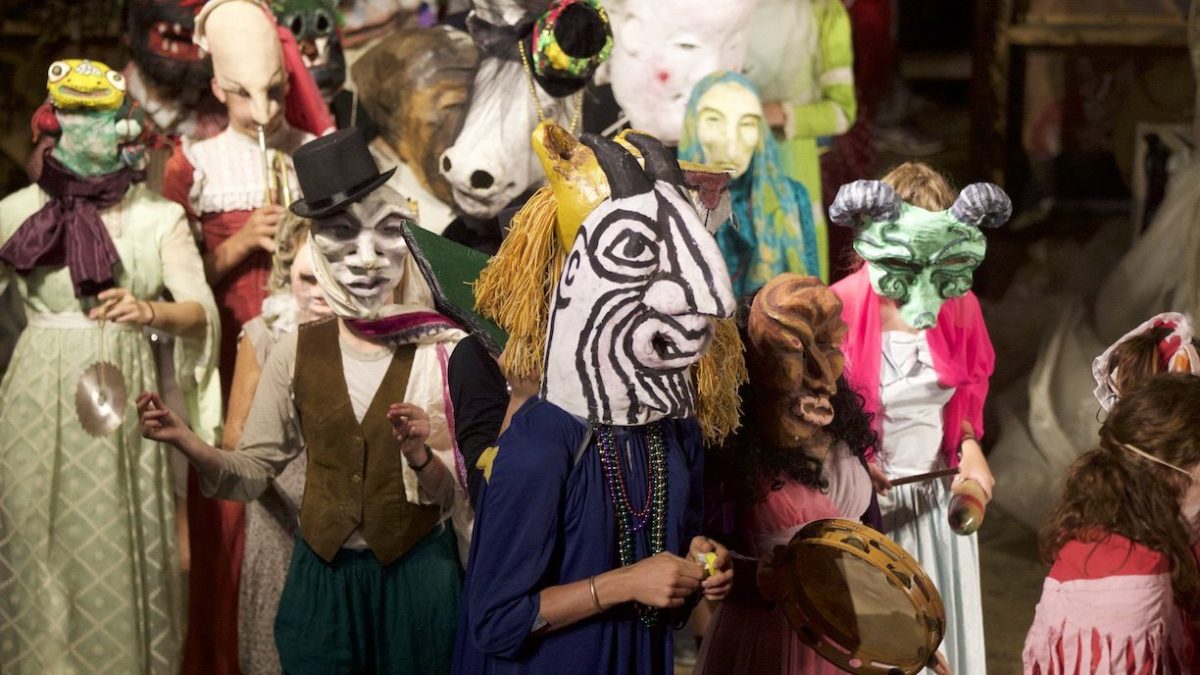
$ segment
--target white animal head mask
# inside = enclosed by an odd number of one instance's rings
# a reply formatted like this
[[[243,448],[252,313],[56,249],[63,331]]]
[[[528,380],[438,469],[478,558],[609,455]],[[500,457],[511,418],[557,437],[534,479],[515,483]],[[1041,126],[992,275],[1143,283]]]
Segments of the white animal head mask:
[[[542,397],[566,410],[602,424],[639,425],[667,417],[686,417],[695,413],[695,395],[690,369],[708,347],[713,333],[712,319],[732,316],[735,301],[721,254],[682,187],[684,179],[673,156],[662,144],[646,136],[629,136],[647,161],[644,172],[630,152],[606,138],[584,135],[583,142],[592,148],[611,189],[611,196],[596,207],[582,223],[575,238],[552,303],[542,387]]]

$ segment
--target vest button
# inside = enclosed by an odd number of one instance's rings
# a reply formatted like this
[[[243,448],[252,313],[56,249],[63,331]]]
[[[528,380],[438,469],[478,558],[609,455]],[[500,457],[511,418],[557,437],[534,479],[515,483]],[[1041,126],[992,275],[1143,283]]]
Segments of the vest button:
[[[362,477],[359,473],[355,473],[351,475],[350,480],[353,484],[358,484],[362,482]]]

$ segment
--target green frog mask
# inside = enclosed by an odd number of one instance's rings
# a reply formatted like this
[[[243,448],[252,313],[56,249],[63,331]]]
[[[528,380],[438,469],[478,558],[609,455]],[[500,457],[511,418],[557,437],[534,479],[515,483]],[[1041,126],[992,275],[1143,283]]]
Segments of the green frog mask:
[[[973,272],[984,259],[986,240],[980,228],[1001,226],[1010,217],[1012,208],[1010,199],[998,186],[988,183],[972,184],[963,189],[953,206],[945,211],[931,212],[904,202],[889,185],[880,181],[861,180],[842,186],[830,210],[830,220],[840,225],[858,228],[854,249],[866,262],[872,287],[880,295],[896,301],[902,319],[910,326],[922,330],[934,327],[941,306],[947,299],[964,295],[971,288]]]

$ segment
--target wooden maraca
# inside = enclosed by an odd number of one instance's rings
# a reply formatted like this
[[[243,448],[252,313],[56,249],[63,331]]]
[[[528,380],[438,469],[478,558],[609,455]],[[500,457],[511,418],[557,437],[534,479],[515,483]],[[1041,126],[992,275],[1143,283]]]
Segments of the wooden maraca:
[[[965,479],[952,488],[953,495],[949,507],[948,520],[951,528],[956,534],[967,536],[975,533],[982,524],[986,510],[987,496],[982,486],[976,481],[972,479]]]

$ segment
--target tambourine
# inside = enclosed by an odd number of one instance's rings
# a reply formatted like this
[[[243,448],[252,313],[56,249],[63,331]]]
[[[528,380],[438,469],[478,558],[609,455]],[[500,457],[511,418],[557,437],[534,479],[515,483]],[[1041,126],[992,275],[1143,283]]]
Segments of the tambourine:
[[[854,521],[827,518],[809,523],[796,533],[787,546],[776,547],[770,560],[760,563],[758,585],[764,598],[779,603],[800,640],[837,667],[857,675],[914,675],[932,664],[945,632],[946,617],[942,599],[927,574],[906,551],[878,531]]]

